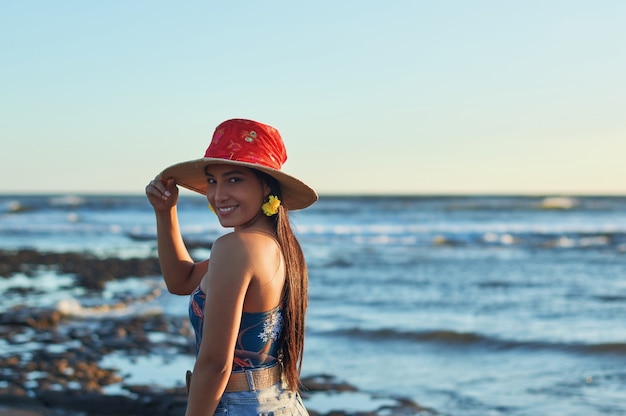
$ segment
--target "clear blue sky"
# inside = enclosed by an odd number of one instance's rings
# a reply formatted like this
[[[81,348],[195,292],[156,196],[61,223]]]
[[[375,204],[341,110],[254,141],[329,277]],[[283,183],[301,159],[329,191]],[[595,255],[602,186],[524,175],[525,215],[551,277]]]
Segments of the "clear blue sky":
[[[169,164],[202,156],[216,125],[227,118],[246,117],[274,125],[282,132],[290,157],[284,169],[308,182],[321,193],[626,193],[626,0],[463,1],[220,1],[98,1],[8,0],[0,2],[0,192],[141,193],[148,180]]]

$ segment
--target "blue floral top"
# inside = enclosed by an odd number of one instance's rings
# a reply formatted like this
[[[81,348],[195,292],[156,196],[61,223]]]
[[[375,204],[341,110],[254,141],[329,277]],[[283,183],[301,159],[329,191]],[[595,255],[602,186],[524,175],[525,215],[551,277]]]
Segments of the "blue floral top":
[[[269,311],[256,313],[243,312],[234,354],[233,371],[239,371],[254,368],[273,366],[278,360],[278,342],[283,328],[282,315],[282,304]],[[189,317],[195,333],[196,345],[196,355],[199,351],[202,337],[204,315],[204,308],[206,297],[205,293],[199,287],[191,294],[189,308]]]

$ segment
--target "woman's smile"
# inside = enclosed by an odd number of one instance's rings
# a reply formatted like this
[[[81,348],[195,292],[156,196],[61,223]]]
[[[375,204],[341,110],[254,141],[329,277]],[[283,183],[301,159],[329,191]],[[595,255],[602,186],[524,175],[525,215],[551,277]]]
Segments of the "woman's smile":
[[[230,206],[222,207],[217,208],[217,212],[220,214],[225,215],[232,213],[237,207],[235,204],[234,206]]]

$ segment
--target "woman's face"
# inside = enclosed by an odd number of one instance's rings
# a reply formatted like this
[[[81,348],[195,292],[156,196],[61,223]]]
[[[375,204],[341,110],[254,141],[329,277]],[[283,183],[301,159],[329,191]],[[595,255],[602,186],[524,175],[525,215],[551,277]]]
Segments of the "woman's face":
[[[208,182],[207,199],[215,211],[222,226],[238,229],[247,228],[256,222],[262,215],[261,207],[266,197],[270,192],[269,187],[257,177],[251,169],[243,167],[230,165],[210,165],[205,170]]]

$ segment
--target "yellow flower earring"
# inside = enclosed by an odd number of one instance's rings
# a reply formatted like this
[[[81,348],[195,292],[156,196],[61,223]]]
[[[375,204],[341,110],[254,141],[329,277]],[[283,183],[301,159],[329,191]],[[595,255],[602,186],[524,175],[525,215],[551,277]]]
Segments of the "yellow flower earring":
[[[213,213],[215,214],[216,212],[213,206],[209,203],[208,206],[209,210]]]
[[[279,207],[281,203],[280,199],[276,196],[272,195],[269,195],[268,199],[269,200],[262,205],[262,210],[265,215],[269,217],[277,214],[278,212]]]

